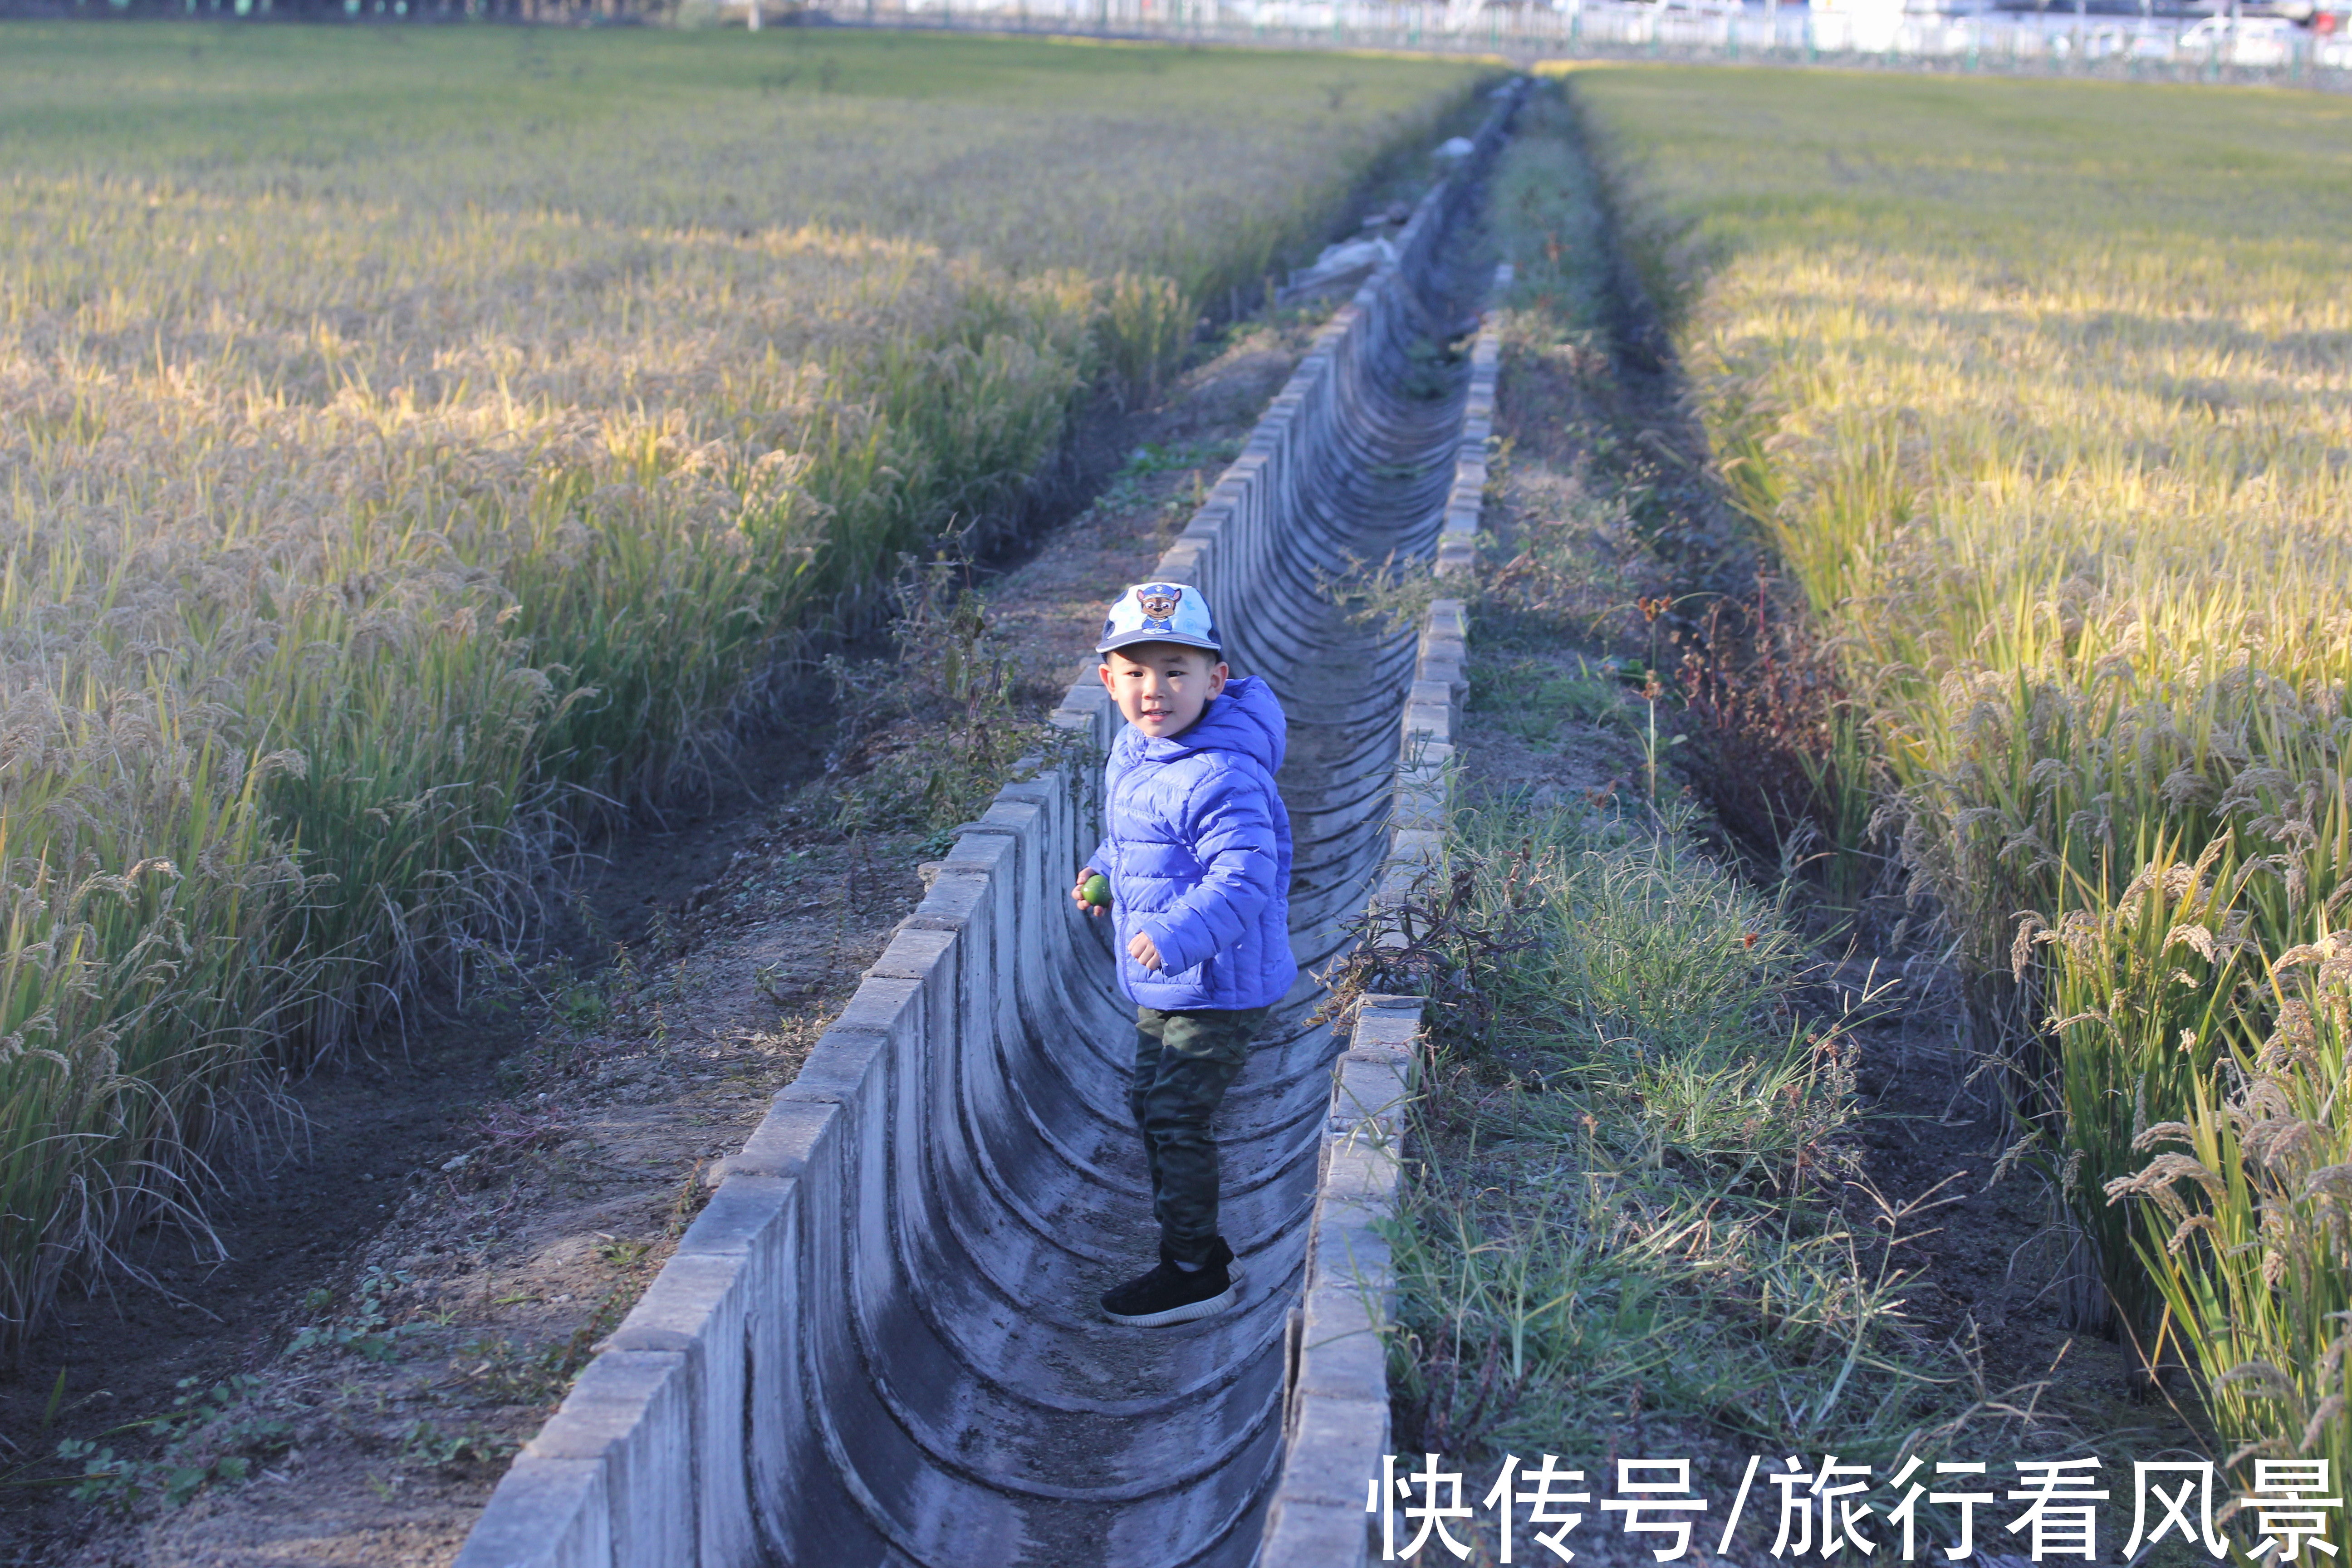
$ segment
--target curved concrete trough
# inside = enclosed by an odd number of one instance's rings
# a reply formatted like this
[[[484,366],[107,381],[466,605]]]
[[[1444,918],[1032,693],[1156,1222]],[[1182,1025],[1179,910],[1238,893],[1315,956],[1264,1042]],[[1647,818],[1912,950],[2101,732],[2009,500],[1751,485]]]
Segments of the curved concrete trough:
[[[1225,1228],[1245,1276],[1240,1308],[1198,1324],[1139,1332],[1101,1320],[1095,1298],[1153,1258],[1157,1234],[1124,1089],[1133,1012],[1116,994],[1102,927],[1074,911],[1066,887],[1092,844],[1098,762],[1119,721],[1099,687],[1080,683],[1054,717],[1073,754],[1004,790],[947,858],[930,891],[739,1154],[669,1263],[502,1481],[458,1560],[461,1568],[733,1568],[736,1564],[1105,1567],[1359,1562],[1364,1553],[1363,1484],[1387,1430],[1383,1369],[1370,1320],[1386,1286],[1386,1258],[1364,1226],[1394,1171],[1363,1154],[1393,1107],[1415,1016],[1407,1006],[1366,1010],[1334,1099],[1335,1031],[1306,1022],[1317,998],[1304,977],[1224,1104]],[[1216,607],[1236,672],[1266,677],[1291,715],[1291,752],[1280,780],[1296,830],[1293,946],[1309,970],[1328,961],[1389,862],[1401,736],[1441,734],[1452,695],[1444,639],[1373,637],[1323,600],[1317,578],[1356,560],[1430,553],[1483,475],[1484,401],[1492,398],[1492,339],[1442,391],[1412,374],[1414,344],[1452,335],[1482,281],[1454,240],[1517,97],[1501,101],[1462,168],[1423,200],[1389,265],[1336,314],[1156,574],[1199,586]],[[1418,745],[1404,834],[1428,834],[1433,754]]]
[[[1376,1226],[1394,1213],[1422,1003],[1415,996],[1363,997],[1334,1074],[1308,1237],[1306,1276],[1294,1317],[1284,1466],[1263,1535],[1259,1561],[1269,1568],[1352,1568],[1367,1560],[1374,1521],[1364,1499],[1391,1444],[1384,1346],[1379,1330],[1391,1304],[1393,1278],[1389,1246]],[[1416,879],[1440,863],[1447,780],[1466,681],[1467,605],[1462,598],[1434,597],[1423,619],[1403,714],[1389,828],[1390,847],[1376,898],[1391,904],[1412,893]],[[1500,354],[1499,335],[1489,323],[1476,339],[1433,571],[1441,588],[1459,584],[1474,567]],[[1512,279],[1508,265],[1496,268],[1497,289]]]

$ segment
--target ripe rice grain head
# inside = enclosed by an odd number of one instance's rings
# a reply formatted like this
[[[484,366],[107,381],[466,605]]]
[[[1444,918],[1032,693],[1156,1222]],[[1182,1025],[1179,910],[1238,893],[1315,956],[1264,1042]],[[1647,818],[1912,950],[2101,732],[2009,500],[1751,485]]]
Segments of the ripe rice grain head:
[[[2345,1231],[2286,1204],[2254,1126],[2273,1112],[2312,1147],[2341,1146],[2351,1109],[2310,1076],[2340,1045],[2341,985],[2297,971],[2340,921],[2352,860],[2344,742],[2352,732],[2352,309],[2341,267],[2352,239],[2352,105],[2331,94],[1643,68],[1580,75],[1574,91],[1597,137],[1638,264],[1666,308],[1727,481],[1793,575],[1896,789],[1906,858],[1972,973],[1984,1032],[2040,1069],[2023,1089],[2021,1146],[2064,1195],[2099,1274],[2077,1281],[2086,1321],[2116,1310],[2147,1344],[2164,1323],[2193,1347],[2228,1436],[2276,1452],[2352,1454]],[[2209,1166],[2212,1230],[2180,1232],[2150,1173],[2185,1144]],[[2249,1310],[2273,1285],[2293,1310]],[[2230,1239],[2278,1232],[2267,1253]]]

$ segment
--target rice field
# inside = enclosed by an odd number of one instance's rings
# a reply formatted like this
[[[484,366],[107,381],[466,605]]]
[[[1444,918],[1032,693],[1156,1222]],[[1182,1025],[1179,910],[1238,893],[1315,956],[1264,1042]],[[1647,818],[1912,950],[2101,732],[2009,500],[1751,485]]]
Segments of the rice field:
[[[1199,311],[1257,286],[1385,155],[1418,147],[1473,83],[1472,67],[779,29],[762,34],[7,24],[0,39],[0,1353],[18,1348],[62,1287],[105,1267],[142,1224],[201,1221],[206,1159],[236,1132],[257,1065],[294,1069],[392,1014],[421,976],[458,973],[526,929],[550,847],[693,780],[793,639],[855,619],[899,552],[986,537],[1014,516],[1082,397],[1143,394],[1189,343]]]
[[[2019,1149],[2070,1205],[2096,1268],[2090,1308],[2111,1310],[2150,1356],[2184,1355],[2231,1447],[2351,1463],[2352,1109],[2347,1102],[2352,822],[2343,747],[2352,730],[2352,102],[2292,92],[1641,68],[1579,72],[1571,89],[1601,151],[1632,258],[1664,310],[1727,485],[1768,539],[1836,668],[1874,767],[1843,785],[1894,811],[1906,870],[1977,987],[1979,1034],[2027,1078]]]

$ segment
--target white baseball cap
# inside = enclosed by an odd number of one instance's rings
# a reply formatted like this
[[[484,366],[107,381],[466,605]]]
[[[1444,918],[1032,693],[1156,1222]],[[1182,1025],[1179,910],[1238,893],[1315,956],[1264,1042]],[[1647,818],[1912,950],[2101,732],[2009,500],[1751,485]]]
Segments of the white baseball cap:
[[[1195,586],[1160,582],[1130,584],[1110,605],[1097,651],[1101,654],[1139,643],[1170,643],[1223,652],[1209,604]]]

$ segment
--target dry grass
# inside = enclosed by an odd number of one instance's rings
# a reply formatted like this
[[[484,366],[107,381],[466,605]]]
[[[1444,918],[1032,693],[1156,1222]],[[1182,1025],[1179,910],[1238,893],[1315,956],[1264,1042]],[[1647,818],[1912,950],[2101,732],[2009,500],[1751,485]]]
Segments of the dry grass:
[[[2095,1241],[2108,1289],[2143,1335],[2162,1300],[2211,1380],[2259,1361],[2326,1383],[2266,1401],[2260,1374],[2241,1373],[2217,1408],[2234,1438],[2343,1455],[2350,1415],[2326,1290],[2256,1322],[2235,1308],[2262,1275],[2345,1279],[2352,1249],[2341,1225],[2288,1223],[2271,1144],[2223,1136],[2271,1068],[2257,1068],[2292,987],[2236,987],[2210,951],[2218,940],[2249,973],[2328,933],[2352,864],[2341,746],[2352,725],[2352,636],[2342,592],[2352,567],[2352,313],[2340,263],[2352,237],[2352,104],[2315,94],[1637,68],[1580,75],[1575,93],[1601,134],[1635,252],[1669,313],[1727,479],[1800,586],[1897,793],[1909,864],[1977,975],[1980,1019],[2008,1032],[2046,1099],[2027,1104],[2040,1155]],[[2189,1233],[2147,1281],[2139,1254],[2164,1251],[2179,1216],[2100,1185],[2147,1164],[2147,1129],[2170,1120],[2202,1130],[2217,1234]],[[2207,860],[2195,932],[2133,923],[2152,883]],[[2218,1237],[2277,1226],[2307,1253],[2271,1265]],[[2312,1137],[2342,1142],[2347,1111],[2340,1095],[2294,1100]],[[2005,984],[2020,911],[2040,911],[2056,941],[2020,941],[2021,986]]]
[[[9,26],[0,88],[0,887],[11,929],[0,972],[0,1352],[18,1344],[57,1290],[151,1219],[196,1219],[194,1185],[255,1060],[297,1065],[385,1012],[420,974],[511,940],[530,916],[531,868],[562,835],[693,779],[787,638],[863,611],[900,552],[1005,526],[1089,389],[1145,389],[1189,343],[1197,306],[1316,230],[1382,153],[1417,142],[1471,79],[1466,68],[1355,61],[1346,113],[1332,109],[1326,60],[916,38]]]

